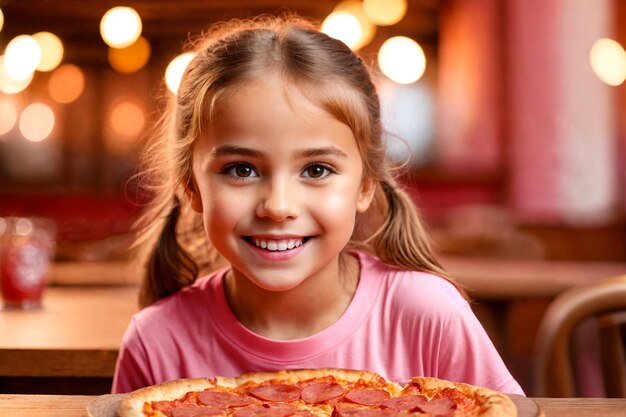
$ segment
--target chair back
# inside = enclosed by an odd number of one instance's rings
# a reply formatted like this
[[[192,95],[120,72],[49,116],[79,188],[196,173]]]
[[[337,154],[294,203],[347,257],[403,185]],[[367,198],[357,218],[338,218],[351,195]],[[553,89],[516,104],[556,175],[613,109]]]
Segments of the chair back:
[[[540,397],[570,397],[581,396],[577,389],[572,348],[572,336],[578,325],[590,318],[596,320],[600,361],[597,368],[602,377],[606,397],[626,397],[626,377],[624,349],[626,320],[626,274],[575,287],[559,295],[549,306],[541,321],[536,338],[533,395]]]

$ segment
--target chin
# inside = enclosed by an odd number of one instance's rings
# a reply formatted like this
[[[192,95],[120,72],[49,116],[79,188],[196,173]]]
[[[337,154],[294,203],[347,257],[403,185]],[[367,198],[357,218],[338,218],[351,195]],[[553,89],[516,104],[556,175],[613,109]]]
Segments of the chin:
[[[252,280],[256,285],[264,290],[272,292],[286,292],[294,289],[300,285],[304,281],[294,281],[293,279],[277,277],[273,279],[270,277],[265,277],[260,280],[256,279]]]

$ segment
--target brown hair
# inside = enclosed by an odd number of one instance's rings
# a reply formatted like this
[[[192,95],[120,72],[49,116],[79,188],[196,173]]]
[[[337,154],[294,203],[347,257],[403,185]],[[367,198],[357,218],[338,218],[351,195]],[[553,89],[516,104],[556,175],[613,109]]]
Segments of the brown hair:
[[[402,269],[428,271],[453,281],[434,258],[422,222],[412,201],[397,184],[386,156],[382,135],[379,100],[368,69],[360,57],[341,42],[322,33],[309,21],[291,15],[278,17],[262,17],[244,21],[238,20],[216,25],[197,42],[192,45],[196,55],[185,71],[177,96],[171,98],[158,126],[155,143],[148,149],[148,168],[143,172],[153,199],[138,224],[139,242],[149,242],[147,269],[140,296],[140,305],[145,306],[195,281],[200,269],[217,267],[221,259],[208,241],[199,216],[190,212],[184,193],[192,182],[192,145],[201,132],[202,124],[209,120],[221,95],[229,88],[251,79],[266,76],[269,71],[277,72],[292,85],[301,89],[309,98],[351,129],[357,141],[363,161],[365,177],[373,178],[377,184],[373,204],[358,219],[350,246],[371,250],[384,262]]]

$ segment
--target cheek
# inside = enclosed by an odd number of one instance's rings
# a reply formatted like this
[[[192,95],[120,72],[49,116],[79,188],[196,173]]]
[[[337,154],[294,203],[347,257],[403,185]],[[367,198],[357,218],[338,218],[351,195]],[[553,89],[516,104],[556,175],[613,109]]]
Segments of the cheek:
[[[234,224],[239,216],[243,206],[241,200],[230,198],[229,193],[225,192],[216,192],[212,194],[213,198],[209,195],[204,202],[204,218],[207,228],[212,228],[222,229],[230,227]]]
[[[318,201],[315,205],[315,209],[318,214],[326,219],[326,223],[331,224],[338,228],[347,228],[352,229],[356,215],[357,193],[352,186],[346,186],[344,187],[339,187],[327,193],[325,198],[317,198],[312,201]]]

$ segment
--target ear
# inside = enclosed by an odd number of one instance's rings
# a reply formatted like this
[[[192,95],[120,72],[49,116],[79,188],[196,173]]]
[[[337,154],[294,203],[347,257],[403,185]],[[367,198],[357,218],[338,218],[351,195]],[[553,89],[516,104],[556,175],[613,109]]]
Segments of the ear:
[[[369,177],[364,177],[361,183],[361,190],[360,190],[357,202],[357,213],[364,213],[369,207],[374,197],[375,192],[376,188],[376,182],[373,178]]]
[[[203,207],[200,193],[199,192],[194,178],[192,177],[188,184],[186,185],[185,190],[185,195],[190,204],[191,208],[198,213],[203,213]]]

